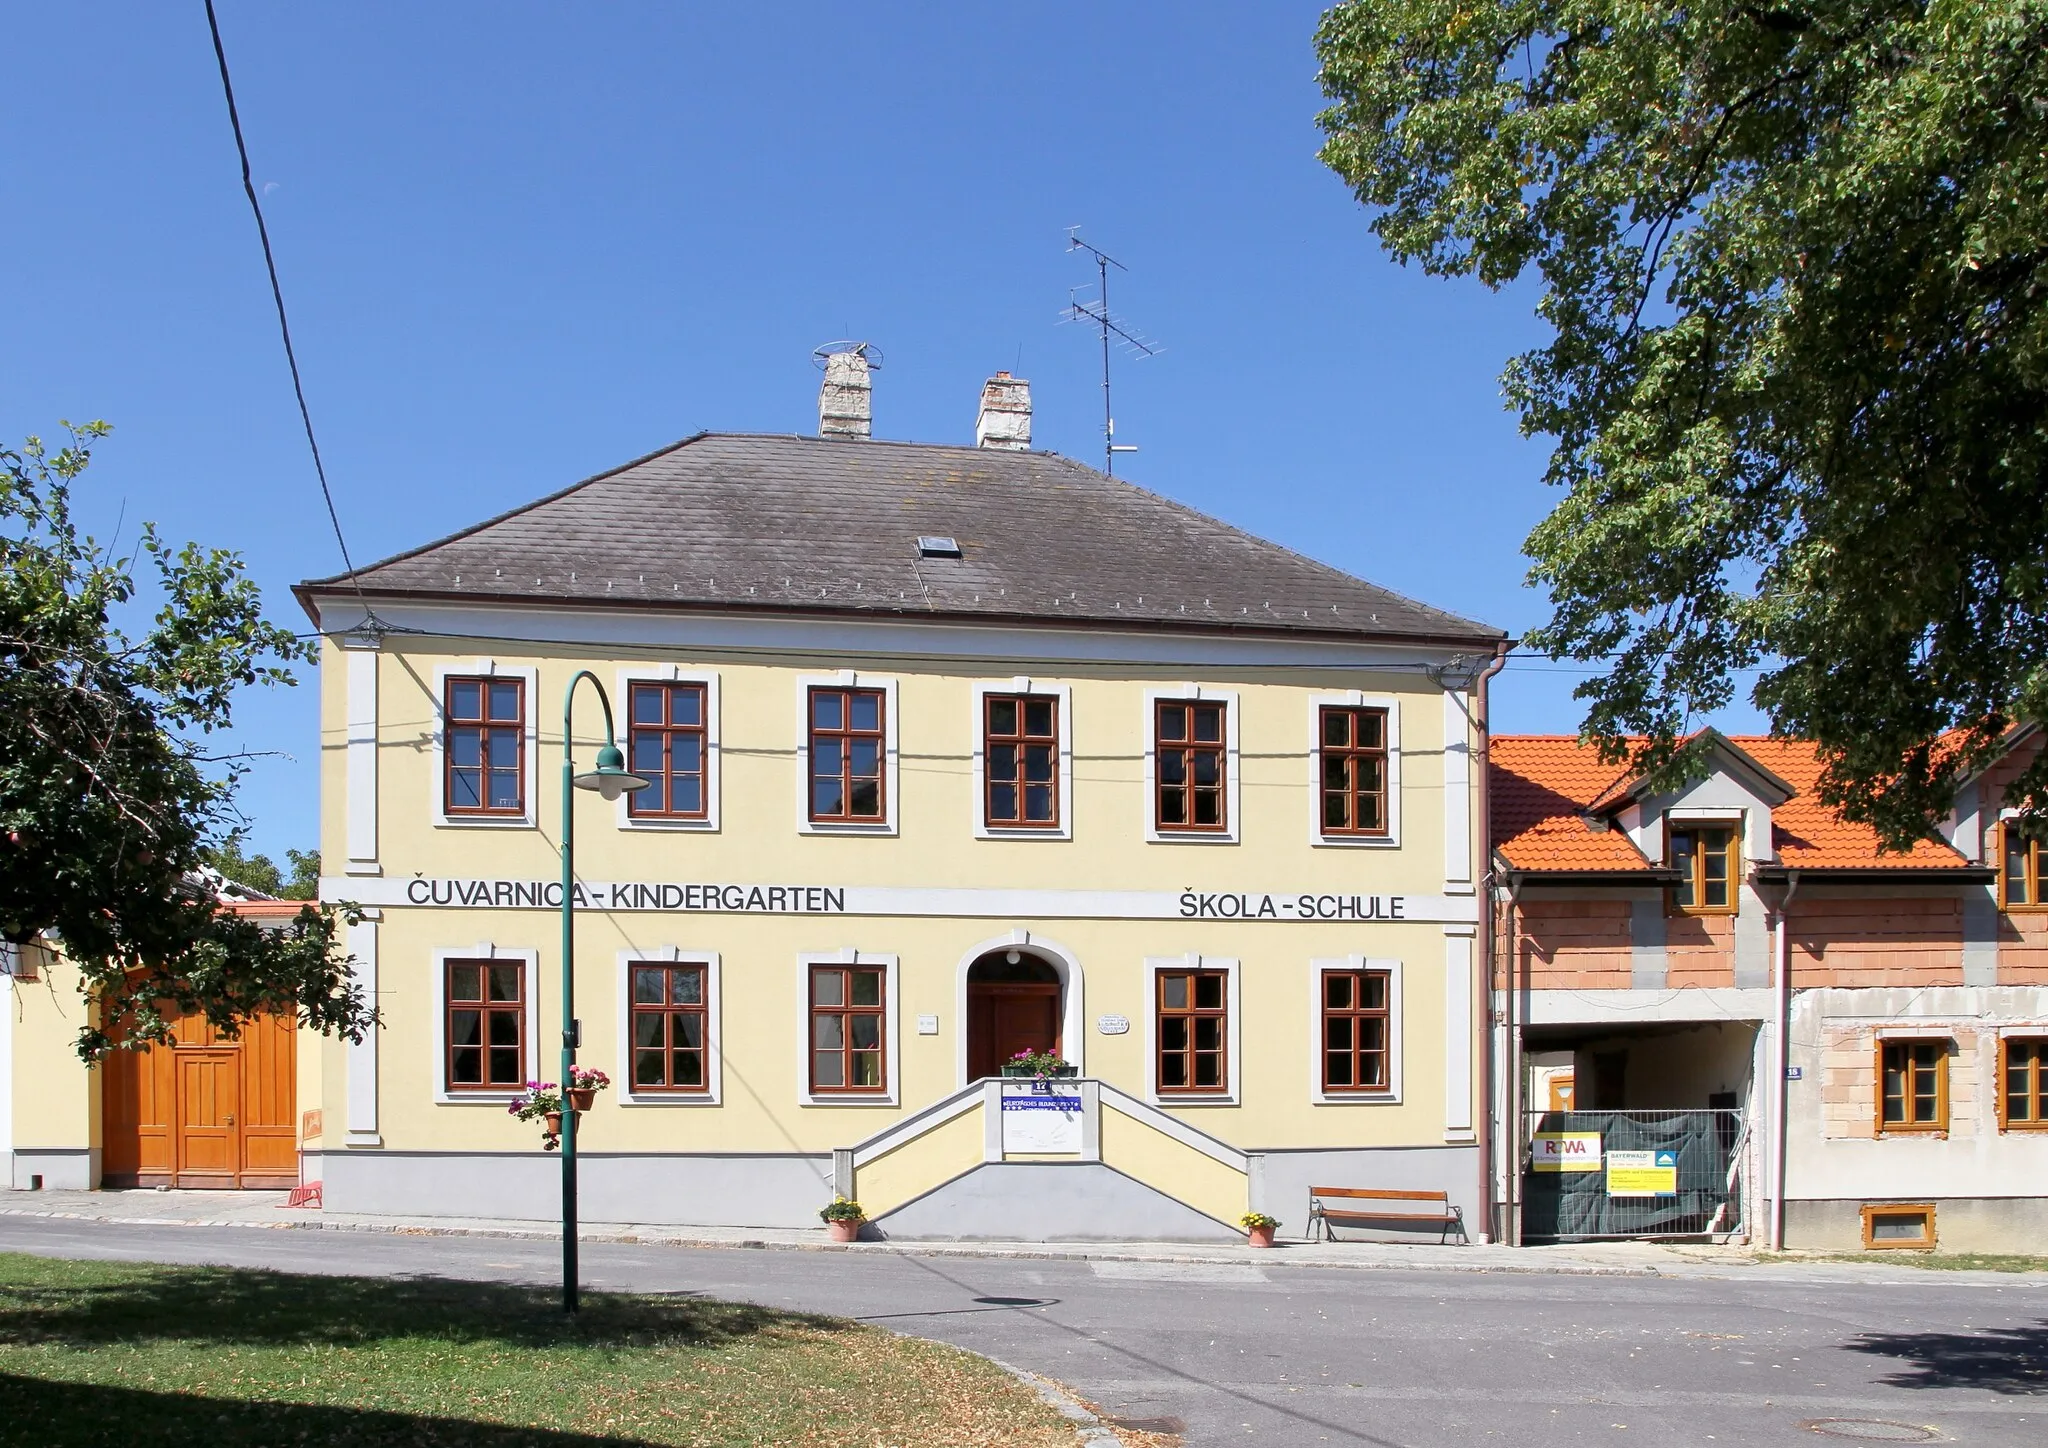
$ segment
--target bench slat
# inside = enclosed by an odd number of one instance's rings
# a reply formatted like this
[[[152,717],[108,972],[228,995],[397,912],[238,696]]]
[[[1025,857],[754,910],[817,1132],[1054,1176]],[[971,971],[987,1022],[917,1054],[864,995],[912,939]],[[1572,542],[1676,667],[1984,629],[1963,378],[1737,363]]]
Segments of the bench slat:
[[[1315,1197],[1333,1197],[1353,1199],[1438,1201],[1448,1203],[1448,1193],[1443,1191],[1433,1191],[1358,1189],[1327,1187],[1311,1187],[1310,1194]]]
[[[1322,1213],[1323,1220],[1341,1224],[1348,1223],[1359,1224],[1384,1221],[1447,1222],[1458,1220],[1456,1214],[1446,1213],[1389,1211],[1385,1212],[1348,1212],[1327,1210]]]

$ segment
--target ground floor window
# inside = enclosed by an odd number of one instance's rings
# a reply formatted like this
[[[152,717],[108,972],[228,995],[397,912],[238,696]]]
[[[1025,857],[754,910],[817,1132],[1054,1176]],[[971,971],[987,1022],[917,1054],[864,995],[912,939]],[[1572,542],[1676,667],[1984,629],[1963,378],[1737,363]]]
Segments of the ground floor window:
[[[446,1055],[446,1086],[449,1091],[518,1089],[525,1081],[525,970],[521,960],[452,960],[445,961]]]
[[[1878,1119],[1880,1132],[1946,1130],[1948,1123],[1947,1071],[1949,1042],[1938,1039],[1880,1039],[1878,1043]]]
[[[2001,1123],[2007,1129],[2048,1129],[2048,1037],[2033,1038],[2007,1038],[2000,1041]]]
[[[1325,1093],[1383,1093],[1391,1090],[1390,973],[1383,970],[1329,970],[1322,973],[1321,1032],[1321,1080]]]
[[[813,964],[809,973],[810,1031],[811,1052],[810,1087],[814,1093],[885,1093],[888,1089],[885,1048],[886,970],[879,966]]]
[[[1160,1094],[1226,1093],[1229,1089],[1228,1064],[1228,972],[1220,969],[1158,970],[1155,980],[1156,1091]]]
[[[701,963],[641,963],[631,966],[632,1089],[636,1092],[700,1093],[709,1090],[707,967]]]

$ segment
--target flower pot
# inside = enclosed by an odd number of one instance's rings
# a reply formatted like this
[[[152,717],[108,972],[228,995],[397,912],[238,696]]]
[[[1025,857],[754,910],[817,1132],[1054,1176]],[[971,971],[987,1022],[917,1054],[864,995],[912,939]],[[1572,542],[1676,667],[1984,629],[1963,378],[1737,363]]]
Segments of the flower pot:
[[[595,1088],[570,1088],[566,1093],[569,1105],[575,1112],[582,1113],[591,1110],[594,1104]]]
[[[1027,1066],[1004,1064],[1001,1069],[1002,1076],[1009,1078],[1035,1078],[1041,1075],[1055,1079],[1067,1079],[1077,1077],[1078,1068],[1070,1064],[1059,1066],[1042,1073],[1033,1068]]]
[[[1256,1226],[1247,1229],[1248,1245],[1255,1248],[1273,1248],[1276,1228],[1271,1226]]]
[[[545,1134],[552,1137],[560,1137],[563,1117],[560,1111],[545,1113],[543,1117]]]
[[[826,1221],[829,1240],[836,1243],[851,1243],[858,1240],[861,1229],[864,1224],[863,1219],[841,1219]]]

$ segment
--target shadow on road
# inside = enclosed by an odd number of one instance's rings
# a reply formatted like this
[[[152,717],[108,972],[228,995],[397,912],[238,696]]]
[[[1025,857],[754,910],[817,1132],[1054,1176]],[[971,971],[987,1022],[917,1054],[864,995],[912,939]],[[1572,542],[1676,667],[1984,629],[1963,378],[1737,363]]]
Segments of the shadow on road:
[[[2029,1326],[1972,1332],[1868,1333],[1845,1344],[1850,1350],[1900,1360],[1905,1365],[1881,1379],[1888,1385],[1905,1388],[1978,1388],[2007,1395],[2048,1395],[2048,1319]]]

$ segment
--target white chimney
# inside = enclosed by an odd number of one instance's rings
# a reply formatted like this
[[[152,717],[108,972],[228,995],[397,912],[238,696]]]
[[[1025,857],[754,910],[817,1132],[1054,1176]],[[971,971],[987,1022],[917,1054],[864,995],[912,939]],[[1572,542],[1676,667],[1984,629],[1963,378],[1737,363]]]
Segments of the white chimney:
[[[863,343],[835,351],[820,351],[825,372],[819,395],[819,432],[826,437],[865,439],[871,437],[872,407],[870,365],[867,346]]]
[[[1029,450],[1031,445],[1031,413],[1030,385],[1027,380],[1014,378],[1005,370],[994,375],[984,385],[975,426],[976,447],[1009,450]]]

